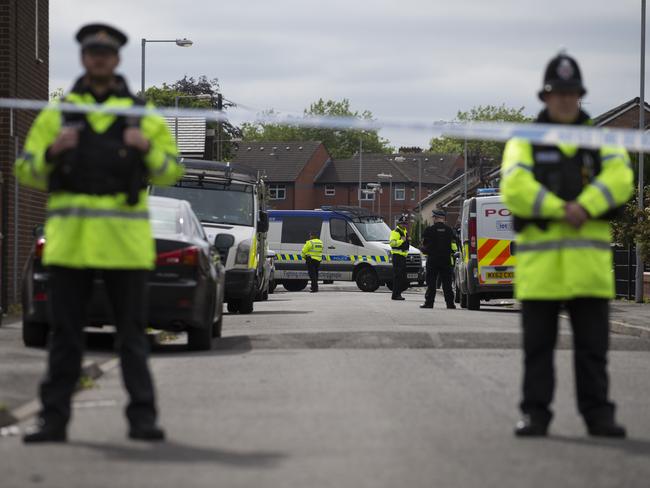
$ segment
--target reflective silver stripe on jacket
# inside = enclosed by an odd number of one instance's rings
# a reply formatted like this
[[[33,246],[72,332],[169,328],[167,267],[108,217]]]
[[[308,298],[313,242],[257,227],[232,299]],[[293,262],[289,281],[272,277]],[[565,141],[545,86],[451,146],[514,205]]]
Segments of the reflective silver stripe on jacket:
[[[535,218],[541,217],[542,209],[542,205],[544,198],[549,191],[543,186],[541,186],[536,196],[533,206],[532,212],[532,216]]]
[[[616,203],[612,194],[610,190],[603,182],[598,180],[594,180],[592,184],[595,187],[599,189],[605,198],[607,202],[610,209],[616,207]]]
[[[148,211],[142,211],[134,212],[110,209],[93,209],[81,207],[69,207],[65,208],[53,209],[48,211],[48,218],[55,217],[72,217],[93,218],[97,217],[116,218],[139,220],[145,220],[149,218],[149,214]]]
[[[533,169],[531,165],[527,165],[523,163],[520,162],[515,164],[506,170],[503,174],[504,177],[509,175],[517,169],[522,169],[532,173]]]
[[[548,241],[536,243],[517,244],[516,249],[516,253],[535,251],[562,250],[563,249],[589,249],[610,250],[610,243],[604,241],[584,239],[565,239],[567,240],[555,241]]]
[[[166,155],[161,167],[152,172],[154,176],[159,176],[165,173],[167,170],[169,166],[171,161],[175,161],[175,157],[170,155]]]

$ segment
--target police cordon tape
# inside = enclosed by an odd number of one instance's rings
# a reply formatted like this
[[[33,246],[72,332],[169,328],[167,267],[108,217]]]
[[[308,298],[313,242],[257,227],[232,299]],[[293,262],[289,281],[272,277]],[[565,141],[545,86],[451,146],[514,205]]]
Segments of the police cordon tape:
[[[274,113],[258,114],[247,108],[231,107],[228,113],[216,110],[196,108],[154,108],[143,106],[121,107],[105,107],[101,105],[79,105],[62,102],[8,98],[0,98],[0,108],[20,110],[41,110],[47,108],[54,108],[61,111],[82,113],[97,112],[136,117],[154,113],[167,117],[201,117],[207,120],[236,123],[246,122],[315,128],[363,130],[399,129],[428,133],[428,137],[447,137],[455,139],[505,141],[515,137],[524,138],[535,144],[545,145],[572,144],[588,148],[597,148],[604,145],[622,146],[630,151],[650,152],[650,134],[634,129],[615,129],[584,126],[499,122],[427,122],[381,119],[360,119],[352,117],[312,116],[285,115]]]

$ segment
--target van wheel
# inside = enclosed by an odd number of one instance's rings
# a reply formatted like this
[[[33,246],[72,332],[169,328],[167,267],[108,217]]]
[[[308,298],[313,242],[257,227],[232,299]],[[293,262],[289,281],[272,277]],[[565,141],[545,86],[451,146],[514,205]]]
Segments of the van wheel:
[[[240,303],[239,300],[232,300],[228,302],[227,303],[227,310],[229,313],[233,313],[233,314],[238,312],[240,307]]]
[[[480,296],[477,294],[468,294],[467,297],[467,308],[470,310],[479,310],[480,308]]]
[[[364,292],[373,292],[379,288],[379,281],[375,270],[369,267],[363,267],[357,274],[356,279],[356,283],[359,289]]]
[[[32,322],[28,321],[23,321],[22,332],[23,344],[28,347],[33,347],[42,348],[47,345],[49,332],[49,327],[47,323]]]
[[[283,285],[286,290],[292,292],[296,292],[301,291],[307,287],[308,281],[306,280],[288,280],[284,282],[283,281]]]

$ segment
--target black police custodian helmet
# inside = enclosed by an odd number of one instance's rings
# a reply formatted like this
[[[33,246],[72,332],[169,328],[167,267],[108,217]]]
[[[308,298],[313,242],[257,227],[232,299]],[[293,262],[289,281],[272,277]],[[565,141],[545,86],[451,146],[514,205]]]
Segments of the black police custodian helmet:
[[[582,98],[587,92],[583,85],[580,69],[575,59],[563,53],[554,57],[548,64],[544,76],[543,86],[538,95],[542,101],[544,93],[550,93],[556,91],[566,91],[578,92]]]
[[[398,220],[398,224],[407,224],[409,220],[408,216],[404,215],[401,215]]]
[[[432,216],[435,217],[442,218],[446,217],[446,212],[443,210],[433,210],[432,212]]]
[[[124,33],[117,29],[106,24],[89,24],[82,27],[78,32],[75,39],[81,44],[82,50],[96,48],[113,50],[117,53],[121,47],[127,43],[128,39]]]

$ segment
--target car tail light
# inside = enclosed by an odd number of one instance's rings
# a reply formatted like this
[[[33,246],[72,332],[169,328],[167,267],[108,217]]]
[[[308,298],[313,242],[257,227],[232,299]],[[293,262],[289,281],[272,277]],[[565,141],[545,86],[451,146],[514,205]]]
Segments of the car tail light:
[[[43,292],[38,292],[34,294],[34,301],[37,302],[43,302],[47,301],[47,293]]]
[[[42,257],[45,243],[45,239],[46,238],[42,237],[37,239],[35,246],[35,257],[40,259]]]
[[[194,246],[161,253],[157,257],[156,265],[174,265],[197,266],[199,262],[199,249]]]
[[[476,217],[470,217],[468,225],[469,243],[469,254],[477,254],[477,228]]]

